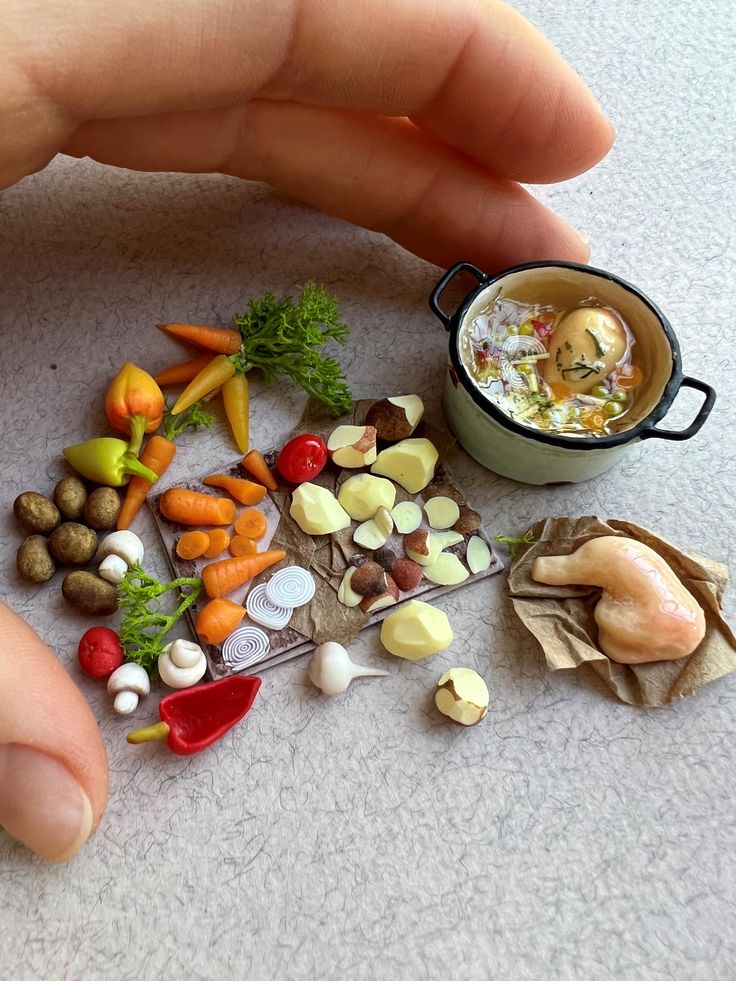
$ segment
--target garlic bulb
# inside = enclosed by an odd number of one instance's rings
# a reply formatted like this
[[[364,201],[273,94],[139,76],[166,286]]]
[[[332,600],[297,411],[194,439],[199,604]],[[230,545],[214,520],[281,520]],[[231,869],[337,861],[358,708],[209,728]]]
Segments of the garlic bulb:
[[[322,690],[324,694],[335,695],[344,693],[355,678],[362,677],[377,677],[386,676],[388,672],[355,664],[350,658],[347,651],[341,644],[334,642],[327,642],[317,647],[313,654],[308,667],[308,675],[313,684]]]

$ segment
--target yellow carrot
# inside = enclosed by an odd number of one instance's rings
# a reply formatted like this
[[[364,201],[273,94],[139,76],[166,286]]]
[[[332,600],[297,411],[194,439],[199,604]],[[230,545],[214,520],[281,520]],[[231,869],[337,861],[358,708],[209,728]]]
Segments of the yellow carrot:
[[[236,444],[241,453],[246,453],[249,445],[249,390],[248,381],[245,375],[239,373],[230,378],[224,383],[222,391],[224,408]]]
[[[171,415],[177,415],[222,385],[234,375],[236,368],[230,357],[226,355],[216,355],[192,380],[183,391],[175,403],[171,411]]]

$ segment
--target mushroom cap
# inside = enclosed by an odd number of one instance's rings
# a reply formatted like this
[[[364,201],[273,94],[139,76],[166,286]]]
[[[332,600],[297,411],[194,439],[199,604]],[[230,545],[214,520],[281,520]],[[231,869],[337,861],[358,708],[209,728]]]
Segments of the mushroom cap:
[[[134,662],[126,662],[114,671],[107,681],[107,690],[111,695],[126,691],[135,692],[138,696],[147,695],[150,691],[150,680],[148,674],[143,667]]]
[[[114,584],[121,582],[127,572],[128,566],[127,562],[122,558],[115,554],[110,554],[103,560],[98,569],[98,575],[102,578]]]
[[[112,533],[104,538],[99,546],[96,557],[99,562],[110,555],[118,555],[129,565],[141,562],[144,556],[144,545],[138,536],[127,530],[120,530]]]

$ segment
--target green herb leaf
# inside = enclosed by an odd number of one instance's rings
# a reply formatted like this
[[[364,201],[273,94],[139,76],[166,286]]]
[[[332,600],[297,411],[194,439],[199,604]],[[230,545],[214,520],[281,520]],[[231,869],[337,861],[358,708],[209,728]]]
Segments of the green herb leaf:
[[[270,293],[249,302],[247,312],[233,318],[243,338],[240,354],[233,357],[239,370],[245,372],[259,367],[269,382],[283,375],[291,378],[311,396],[324,404],[337,416],[352,408],[352,396],[345,382],[340,364],[324,354],[321,349],[329,339],[345,344],[349,327],[340,321],[337,303],[321,286],[311,282],[305,285],[297,302],[288,297],[277,299]]]
[[[528,530],[523,537],[514,537],[499,535],[495,537],[495,541],[503,543],[507,546],[510,555],[515,556],[521,547],[527,546],[536,543],[532,531]]]
[[[176,416],[172,416],[171,411],[172,406],[167,406],[164,415],[163,421],[165,438],[170,441],[174,440],[188,429],[208,428],[214,421],[214,416],[205,409],[203,403],[200,401],[193,404],[190,408]]]
[[[164,637],[197,599],[202,587],[201,580],[194,578],[180,578],[168,583],[162,583],[150,576],[138,563],[130,566],[125,576],[117,586],[119,607],[121,614],[120,639],[127,657],[144,667],[152,677],[157,673],[157,660],[165,646]],[[164,612],[164,606],[173,595],[179,603],[171,613]]]
[[[586,333],[590,335],[593,340],[596,354],[599,358],[605,356],[605,351],[601,344],[599,339],[595,333],[589,328],[585,328]]]

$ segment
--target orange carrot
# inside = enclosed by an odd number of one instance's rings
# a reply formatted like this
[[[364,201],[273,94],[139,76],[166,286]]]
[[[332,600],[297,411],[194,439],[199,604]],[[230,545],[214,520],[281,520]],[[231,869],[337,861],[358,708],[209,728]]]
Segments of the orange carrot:
[[[127,530],[141,508],[149,490],[154,485],[143,477],[133,476],[129,482],[124,500],[116,524],[118,530]],[[140,456],[140,462],[160,476],[165,472],[175,457],[176,449],[174,443],[161,436],[154,435],[149,438]]]
[[[216,598],[207,603],[199,612],[195,621],[195,628],[200,640],[206,644],[218,644],[224,641],[236,628],[245,615],[245,608],[241,605],[226,599]]]
[[[223,474],[213,474],[203,479],[205,485],[224,489],[236,500],[245,505],[255,505],[262,501],[266,493],[265,487],[252,481]]]
[[[204,553],[204,557],[210,559],[214,558],[218,556],[227,549],[230,543],[230,536],[228,532],[222,528],[214,528],[209,533],[209,546]]]
[[[281,550],[275,550],[220,560],[205,566],[202,572],[202,577],[207,595],[212,598],[217,598],[225,596],[242,586],[255,576],[286,557],[286,552]]]
[[[171,521],[185,525],[232,525],[236,516],[236,508],[234,503],[226,498],[208,495],[182,488],[171,488],[162,495],[160,502],[161,513]]]
[[[176,552],[179,557],[185,560],[192,560],[204,555],[209,547],[210,543],[210,536],[204,532],[199,530],[187,531],[179,537],[176,547]]]
[[[235,525],[235,529],[238,535],[255,540],[261,539],[267,533],[267,520],[263,512],[255,508],[246,508],[240,515],[237,520]]]
[[[209,326],[171,323],[158,325],[161,330],[167,334],[201,349],[218,353],[230,355],[235,354],[240,350],[242,339],[239,331],[231,328],[221,328]]]
[[[235,535],[231,540],[229,544],[229,550],[232,556],[254,555],[257,551],[257,545],[252,539],[239,535]]]
[[[271,491],[276,491],[279,485],[268,467],[261,453],[257,450],[253,449],[246,454],[241,462],[244,469],[253,477]]]
[[[208,364],[211,359],[211,354],[203,354],[193,359],[169,367],[154,376],[155,380],[160,387],[171,386],[188,383]]]

